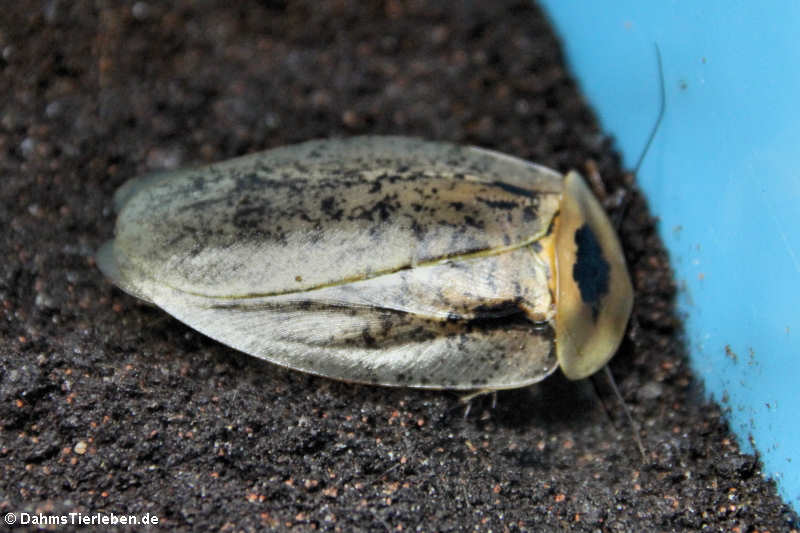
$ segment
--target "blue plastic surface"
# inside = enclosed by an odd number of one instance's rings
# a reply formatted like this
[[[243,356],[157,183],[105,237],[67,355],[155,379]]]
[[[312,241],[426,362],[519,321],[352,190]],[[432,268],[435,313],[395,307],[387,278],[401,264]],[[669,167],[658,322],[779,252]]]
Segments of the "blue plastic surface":
[[[653,44],[657,42],[662,54],[667,97],[666,118],[637,178],[660,222],[660,233],[668,247],[681,291],[680,305],[685,317],[692,367],[715,399],[730,407],[730,421],[745,451],[753,445],[761,455],[767,473],[776,479],[781,495],[798,511],[800,503],[800,349],[800,130],[800,2],[786,0],[766,3],[738,1],[673,2],[541,0],[542,5],[560,34],[573,71],[604,126],[615,138],[629,168],[636,162],[658,109],[659,80]]]

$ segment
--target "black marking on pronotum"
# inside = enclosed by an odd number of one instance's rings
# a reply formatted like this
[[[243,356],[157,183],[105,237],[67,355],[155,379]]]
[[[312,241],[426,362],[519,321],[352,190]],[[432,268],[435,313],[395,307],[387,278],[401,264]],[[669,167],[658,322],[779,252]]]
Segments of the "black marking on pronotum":
[[[603,255],[603,251],[594,232],[588,225],[584,223],[575,233],[575,242],[577,246],[576,262],[573,266],[573,278],[579,286],[582,301],[591,306],[593,319],[597,319],[602,298],[609,292],[609,282],[610,266]]]

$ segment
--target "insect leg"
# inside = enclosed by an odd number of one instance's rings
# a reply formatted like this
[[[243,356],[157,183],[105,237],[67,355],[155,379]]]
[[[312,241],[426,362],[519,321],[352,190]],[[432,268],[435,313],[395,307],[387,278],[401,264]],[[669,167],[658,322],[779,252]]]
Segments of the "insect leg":
[[[631,427],[633,431],[635,440],[642,456],[643,462],[646,462],[647,458],[646,451],[641,438],[639,426],[636,423],[626,403],[619,390],[608,365],[604,366],[605,373],[610,384],[621,405]]]
[[[459,402],[462,404],[466,404],[465,407],[464,418],[468,418],[469,414],[471,410],[472,402],[475,398],[491,393],[493,396],[492,405],[492,409],[496,408],[497,400],[497,390],[493,389],[481,389],[469,393],[460,397]]]

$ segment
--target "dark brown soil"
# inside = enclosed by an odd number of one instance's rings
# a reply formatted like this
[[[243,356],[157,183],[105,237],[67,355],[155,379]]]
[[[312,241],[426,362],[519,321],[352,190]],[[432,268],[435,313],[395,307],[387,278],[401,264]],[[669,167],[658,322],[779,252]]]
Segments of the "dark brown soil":
[[[0,512],[155,514],[168,528],[203,531],[274,529],[475,531],[787,531],[797,523],[770,483],[763,479],[757,458],[741,453],[718,405],[706,403],[691,376],[673,301],[676,290],[655,223],[636,189],[620,230],[638,294],[629,337],[610,366],[643,436],[648,458],[643,462],[621,410],[601,374],[593,381],[569,382],[558,374],[537,387],[500,393],[494,410],[489,397],[476,400],[467,419],[456,394],[350,385],[285,370],[211,342],[163,313],[114,289],[96,269],[91,254],[113,233],[112,192],[129,177],[154,170],[213,161],[310,138],[368,133],[404,134],[481,145],[531,159],[563,171],[596,161],[610,194],[628,182],[616,156],[565,69],[559,46],[545,20],[527,1],[444,3],[420,1],[178,1],[167,3],[38,0],[6,3],[0,16],[0,414]]]

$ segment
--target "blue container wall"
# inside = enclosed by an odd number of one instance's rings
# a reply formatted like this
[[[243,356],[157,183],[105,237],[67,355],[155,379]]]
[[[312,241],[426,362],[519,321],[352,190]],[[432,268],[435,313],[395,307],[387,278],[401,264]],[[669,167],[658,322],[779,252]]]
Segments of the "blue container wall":
[[[662,53],[667,97],[667,116],[637,178],[660,222],[660,233],[669,249],[679,286],[693,368],[711,396],[730,408],[730,421],[745,450],[755,447],[786,501],[800,511],[800,352],[800,78],[800,2],[786,0],[767,3],[737,1],[671,2],[540,0],[563,40],[570,66],[606,130],[614,136],[629,168],[636,162],[658,110],[659,79],[653,44],[657,43]]]

